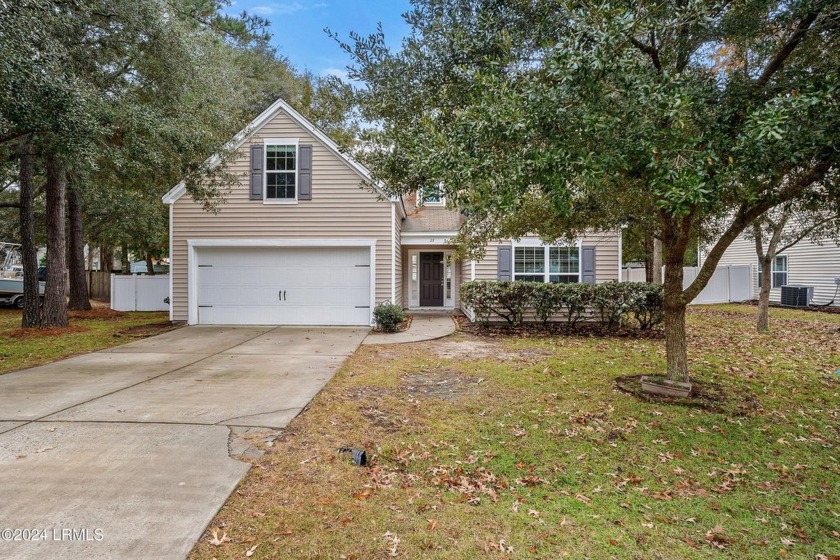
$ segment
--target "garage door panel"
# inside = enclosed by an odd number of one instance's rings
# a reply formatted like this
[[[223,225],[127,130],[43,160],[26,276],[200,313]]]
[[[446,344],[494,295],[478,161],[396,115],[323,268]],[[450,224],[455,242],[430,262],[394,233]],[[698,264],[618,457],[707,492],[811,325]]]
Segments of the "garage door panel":
[[[198,322],[202,324],[277,324],[300,325],[368,325],[370,321],[370,251],[368,247],[325,247],[301,248],[231,247],[219,248],[203,247],[197,249],[197,276]]]

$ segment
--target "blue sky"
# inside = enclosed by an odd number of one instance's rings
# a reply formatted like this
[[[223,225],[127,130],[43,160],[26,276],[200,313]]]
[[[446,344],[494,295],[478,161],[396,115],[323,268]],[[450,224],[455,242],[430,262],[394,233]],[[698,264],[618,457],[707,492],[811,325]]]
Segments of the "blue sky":
[[[235,0],[229,11],[239,13],[244,10],[268,19],[271,23],[273,42],[280,54],[285,55],[298,70],[308,69],[317,75],[332,74],[343,76],[345,67],[351,62],[335,41],[326,35],[322,29],[327,28],[337,33],[343,40],[347,40],[351,31],[366,35],[375,32],[378,21],[382,23],[388,45],[397,46],[409,28],[400,16],[410,8],[409,0]]]

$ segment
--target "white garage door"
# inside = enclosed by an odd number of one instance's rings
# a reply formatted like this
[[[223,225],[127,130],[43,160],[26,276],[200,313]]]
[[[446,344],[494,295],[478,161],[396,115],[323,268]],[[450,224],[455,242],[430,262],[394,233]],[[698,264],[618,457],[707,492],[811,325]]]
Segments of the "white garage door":
[[[319,248],[260,248],[240,247],[218,248],[203,247],[196,250],[197,269],[198,324],[316,325],[368,325],[370,321],[370,249],[365,247]]]

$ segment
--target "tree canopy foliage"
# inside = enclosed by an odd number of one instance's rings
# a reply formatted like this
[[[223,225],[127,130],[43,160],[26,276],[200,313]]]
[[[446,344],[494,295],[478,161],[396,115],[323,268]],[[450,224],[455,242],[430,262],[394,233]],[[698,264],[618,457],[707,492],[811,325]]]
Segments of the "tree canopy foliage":
[[[122,246],[140,256],[164,256],[167,249],[167,217],[159,197],[183,179],[192,196],[209,208],[222,202],[232,179],[221,165],[211,169],[209,157],[216,153],[223,160],[233,155],[225,151],[225,143],[258,113],[280,96],[325,127],[351,138],[353,130],[344,127],[343,112],[326,102],[341,101],[334,89],[310,74],[298,71],[271,46],[267,20],[245,13],[233,17],[224,11],[231,3],[221,0],[93,0],[79,3],[71,0],[23,0],[0,3],[0,148],[2,180],[0,207],[20,207],[19,153],[23,144],[35,155],[34,191],[36,212],[44,195],[52,190],[45,171],[51,163],[60,167],[58,173],[80,197],[70,210],[83,212],[89,242],[106,247]],[[8,220],[19,228],[21,238],[32,219]],[[5,227],[2,234],[11,236],[13,228]],[[38,219],[38,226],[52,227]],[[60,205],[64,194],[54,199]]]
[[[449,201],[469,216],[460,236],[468,253],[479,253],[487,240],[535,233],[547,240],[574,237],[589,229],[613,229],[631,221],[644,224],[663,242],[666,267],[666,335],[669,375],[675,379],[688,379],[684,330],[685,305],[701,291],[726,247],[755,219],[774,206],[805,196],[835,196],[840,137],[840,33],[840,6],[828,0],[720,2],[716,0],[605,1],[594,4],[575,1],[416,0],[406,17],[412,31],[396,52],[387,48],[382,31],[367,37],[355,35],[343,46],[356,60],[349,76],[366,84],[356,92],[364,119],[382,124],[368,135],[377,149],[366,153],[375,177],[399,193],[438,183]],[[711,222],[726,219],[696,282],[683,290],[682,271],[687,246]]]

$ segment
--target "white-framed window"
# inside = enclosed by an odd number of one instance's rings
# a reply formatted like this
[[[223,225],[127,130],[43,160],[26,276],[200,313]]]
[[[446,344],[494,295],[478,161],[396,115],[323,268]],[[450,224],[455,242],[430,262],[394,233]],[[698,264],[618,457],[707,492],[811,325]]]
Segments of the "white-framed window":
[[[442,193],[442,185],[425,187],[417,191],[417,197],[418,205],[441,206],[445,205],[445,198]]]
[[[513,280],[518,281],[548,282],[557,283],[571,283],[580,282],[580,247],[543,246],[514,246]]]
[[[779,255],[773,258],[771,266],[771,288],[779,288],[788,283],[788,259],[786,255]],[[762,264],[759,260],[758,267],[758,284],[759,288],[762,287]]]
[[[269,138],[264,140],[265,152],[264,202],[286,204],[297,202],[298,188],[298,138]]]

